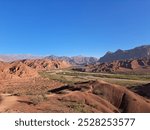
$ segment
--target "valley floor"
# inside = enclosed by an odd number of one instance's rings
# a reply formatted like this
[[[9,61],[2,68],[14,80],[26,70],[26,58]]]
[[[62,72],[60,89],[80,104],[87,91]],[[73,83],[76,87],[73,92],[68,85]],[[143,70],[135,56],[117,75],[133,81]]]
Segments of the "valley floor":
[[[39,72],[41,76],[36,78],[31,78],[12,80],[0,80],[0,112],[61,112],[112,112],[150,112],[150,96],[146,93],[150,93],[150,75],[136,75],[118,74],[96,73],[80,72],[74,71],[67,69],[61,69],[57,70]],[[142,86],[144,88],[141,93]]]

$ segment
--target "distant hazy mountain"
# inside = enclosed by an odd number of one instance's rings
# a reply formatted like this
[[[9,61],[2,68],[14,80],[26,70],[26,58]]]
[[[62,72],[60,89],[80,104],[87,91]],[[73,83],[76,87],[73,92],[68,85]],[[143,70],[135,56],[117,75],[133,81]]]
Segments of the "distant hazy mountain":
[[[113,53],[114,52],[107,52],[104,56],[99,59],[99,62],[111,62],[117,60],[133,59],[144,58],[150,58],[150,45],[142,45],[144,46],[140,46],[133,49],[127,50],[122,50],[120,49]]]
[[[63,56],[58,57],[60,56],[55,56],[53,55],[45,57],[39,56],[35,56],[26,54],[24,55],[25,54],[6,55],[0,54],[0,61],[9,62],[10,62],[18,60],[27,59],[43,59],[41,58],[46,59],[61,60],[63,60],[69,62],[70,64],[77,65],[83,65],[96,63],[98,59],[94,57],[90,57],[78,56],[71,57]]]
[[[63,60],[69,62],[70,64],[77,65],[81,65],[92,64],[96,63],[98,59],[94,57],[90,57],[78,56],[71,57],[61,56],[59,57],[57,56],[52,55],[50,56],[44,57],[48,59],[52,59],[57,60],[55,59],[59,60]]]
[[[39,56],[35,56],[28,54],[18,54],[6,55],[0,54],[0,61],[8,62],[17,61],[15,60],[29,59],[34,59],[43,58]]]

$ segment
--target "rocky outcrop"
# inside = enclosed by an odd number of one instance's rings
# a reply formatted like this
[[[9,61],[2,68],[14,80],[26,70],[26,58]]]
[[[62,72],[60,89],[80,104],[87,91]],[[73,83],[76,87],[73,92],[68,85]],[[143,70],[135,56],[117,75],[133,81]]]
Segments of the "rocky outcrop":
[[[62,60],[58,60],[50,59],[52,60],[48,59],[36,59],[32,60],[22,60],[21,62],[34,69],[39,70],[37,71],[45,70],[58,69],[67,68],[71,66],[68,62]]]
[[[6,80],[18,78],[28,78],[35,77],[39,76],[38,71],[49,70],[54,69],[58,69],[70,67],[70,64],[64,61],[60,60],[56,60],[42,59],[37,59],[35,60],[23,60],[15,61],[10,63],[2,62],[1,60],[0,65],[0,80]]]
[[[28,78],[40,76],[38,74],[38,72],[31,68],[21,62],[17,61],[18,62],[7,63],[1,62],[0,65],[0,80],[7,80],[21,78]]]
[[[142,72],[145,73],[150,72],[150,58],[143,58],[143,59],[127,60],[119,60],[108,63],[102,63],[91,65],[86,66],[84,69],[82,69],[82,73],[83,71],[83,70],[88,72],[124,72],[122,73],[132,72],[139,73],[137,72],[142,73]],[[79,71],[80,69],[78,68],[77,70]]]

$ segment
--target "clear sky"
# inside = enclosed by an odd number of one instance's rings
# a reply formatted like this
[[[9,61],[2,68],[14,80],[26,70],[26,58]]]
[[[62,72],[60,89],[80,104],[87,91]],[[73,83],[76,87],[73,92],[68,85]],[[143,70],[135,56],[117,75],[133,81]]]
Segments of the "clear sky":
[[[64,55],[68,56],[79,55],[83,55],[100,57],[107,51],[114,51],[118,49],[129,49],[141,45],[146,44],[150,44],[150,0],[0,0],[0,54],[22,54],[45,55]]]

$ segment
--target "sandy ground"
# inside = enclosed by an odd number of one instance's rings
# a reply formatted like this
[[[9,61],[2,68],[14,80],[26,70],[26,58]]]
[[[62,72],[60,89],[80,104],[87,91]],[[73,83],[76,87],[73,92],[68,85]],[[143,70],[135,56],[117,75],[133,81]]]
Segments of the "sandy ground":
[[[17,96],[13,96],[10,94],[1,94],[2,100],[2,102],[0,104],[0,112],[7,112],[7,110],[9,110],[12,106],[13,108],[13,104],[14,106],[16,102],[17,103],[18,96],[17,98]]]

